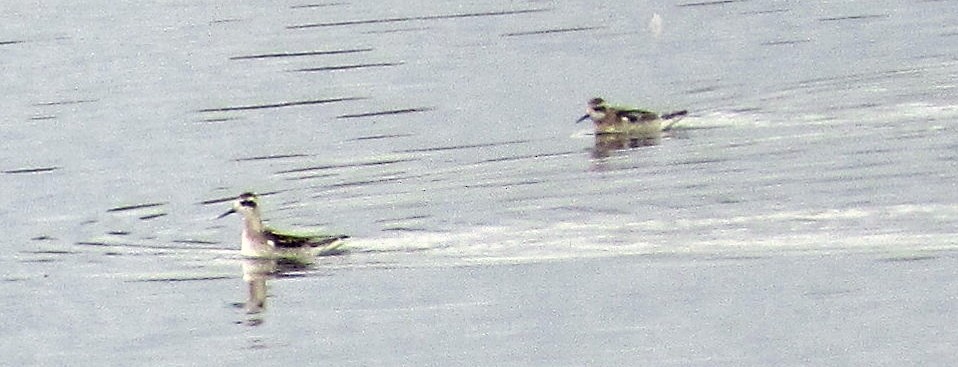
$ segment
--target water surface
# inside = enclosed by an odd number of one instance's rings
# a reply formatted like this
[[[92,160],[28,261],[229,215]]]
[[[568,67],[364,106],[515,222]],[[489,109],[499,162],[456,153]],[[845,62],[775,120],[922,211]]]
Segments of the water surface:
[[[956,4],[947,1],[802,4],[787,1],[643,2],[432,2],[428,4],[328,2],[240,4],[213,1],[124,4],[84,1],[5,6],[0,31],[0,64],[7,97],[0,104],[6,148],[0,154],[6,236],[0,287],[8,293],[0,307],[14,331],[4,333],[4,354],[23,364],[139,364],[290,359],[356,365],[439,364],[549,365],[882,364],[904,360],[947,365],[958,343],[943,326],[954,324],[955,229],[958,217]],[[265,309],[248,314],[248,282],[237,254],[238,222],[212,219],[228,207],[224,200],[243,191],[259,191],[270,225],[346,232],[354,237],[349,254],[266,278]],[[690,109],[679,130],[652,147],[598,152],[586,124],[573,124],[593,96],[658,110]]]

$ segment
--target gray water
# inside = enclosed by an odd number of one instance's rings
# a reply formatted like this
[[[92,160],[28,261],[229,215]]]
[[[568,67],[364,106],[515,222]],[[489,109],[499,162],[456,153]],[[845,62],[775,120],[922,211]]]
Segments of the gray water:
[[[958,104],[958,4],[950,1],[795,2],[791,1],[639,2],[285,2],[164,1],[153,4],[65,1],[56,3],[15,2],[0,9],[0,82],[5,92],[0,111],[6,149],[0,150],[3,240],[0,313],[6,321],[0,336],[5,363],[33,365],[223,365],[236,363],[370,365],[954,365],[958,251]],[[229,207],[225,200],[243,191],[261,192],[266,217],[275,227],[319,229],[353,235],[348,254],[318,259],[312,266],[263,275],[239,258],[237,219],[212,220]],[[588,126],[573,124],[593,96],[661,111],[687,109],[691,112],[674,133],[652,146],[611,151],[596,148]]]

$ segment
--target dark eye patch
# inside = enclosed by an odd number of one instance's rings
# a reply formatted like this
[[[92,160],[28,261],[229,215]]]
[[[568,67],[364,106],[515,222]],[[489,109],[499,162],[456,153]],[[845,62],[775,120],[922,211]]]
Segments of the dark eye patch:
[[[238,203],[242,206],[246,207],[255,208],[257,205],[255,201],[251,200],[242,200]]]

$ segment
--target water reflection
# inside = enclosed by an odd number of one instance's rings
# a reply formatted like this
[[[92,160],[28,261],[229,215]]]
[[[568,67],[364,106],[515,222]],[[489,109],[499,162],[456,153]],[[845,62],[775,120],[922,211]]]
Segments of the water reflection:
[[[595,135],[594,147],[592,151],[592,158],[606,158],[616,151],[629,149],[648,146],[658,145],[661,139],[661,134],[638,134],[616,133],[600,133]]]
[[[244,323],[249,326],[258,326],[264,322],[263,313],[266,309],[266,302],[268,290],[267,281],[274,278],[283,276],[289,272],[303,269],[306,265],[299,263],[295,263],[280,261],[273,259],[247,258],[242,260],[243,279],[246,283],[248,292],[246,301],[241,305],[248,316]]]

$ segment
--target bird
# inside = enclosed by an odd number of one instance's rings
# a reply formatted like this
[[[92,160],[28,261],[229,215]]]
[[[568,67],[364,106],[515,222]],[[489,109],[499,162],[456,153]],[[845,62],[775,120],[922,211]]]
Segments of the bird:
[[[237,212],[243,216],[243,225],[240,255],[252,258],[271,258],[296,262],[309,262],[311,258],[315,256],[336,254],[349,236],[345,235],[305,234],[296,234],[279,232],[264,225],[261,217],[257,195],[251,192],[245,192],[236,197],[233,201],[232,208],[219,216],[217,220]]]
[[[657,137],[661,132],[669,130],[679,120],[688,114],[687,109],[664,114],[660,114],[647,110],[624,106],[615,106],[607,104],[603,98],[596,97],[589,100],[586,114],[577,120],[577,123],[590,118],[595,126],[595,134],[625,134],[643,137]],[[663,121],[675,120],[664,126]]]

